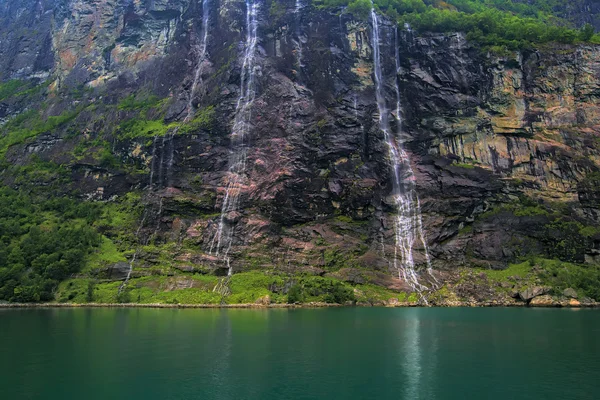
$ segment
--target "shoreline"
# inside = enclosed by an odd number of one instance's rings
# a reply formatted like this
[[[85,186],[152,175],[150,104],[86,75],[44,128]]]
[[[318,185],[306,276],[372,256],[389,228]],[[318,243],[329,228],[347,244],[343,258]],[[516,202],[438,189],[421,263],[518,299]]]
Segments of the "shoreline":
[[[590,308],[588,309],[600,308],[600,303],[578,304],[580,305],[561,304],[532,305],[524,303],[504,303],[490,302],[480,303],[458,302],[450,304],[434,304],[426,306],[414,303],[374,304],[342,304],[314,302],[315,303],[291,304],[256,304],[252,303],[240,304],[170,304],[152,303],[148,304],[134,303],[0,303],[0,309],[67,308],[125,308],[176,309],[298,309],[321,308],[350,308],[355,307],[368,308],[372,307],[381,308],[502,308],[566,308],[573,309]]]

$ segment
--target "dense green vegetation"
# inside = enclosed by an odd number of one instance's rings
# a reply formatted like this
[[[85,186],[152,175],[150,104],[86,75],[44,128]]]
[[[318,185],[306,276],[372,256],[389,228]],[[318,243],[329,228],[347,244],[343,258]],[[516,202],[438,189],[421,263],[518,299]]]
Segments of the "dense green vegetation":
[[[560,296],[565,289],[570,288],[576,290],[581,297],[586,297],[597,300],[600,299],[600,266],[596,265],[583,265],[566,262],[555,259],[549,259],[537,257],[533,257],[518,264],[511,264],[506,270],[478,270],[482,273],[493,283],[514,282],[518,281],[517,289],[521,290],[541,284],[551,287],[554,295]],[[501,289],[498,290],[513,290],[509,288]]]
[[[40,112],[36,110],[27,111],[19,115],[11,120],[2,127],[0,141],[0,155],[4,154],[9,147],[22,142],[30,138],[35,137],[44,132],[50,132],[70,122],[82,111],[83,107],[79,107],[73,110],[65,112],[57,116],[51,116],[44,118]]]
[[[92,279],[70,279],[62,283],[57,291],[57,301],[62,302],[84,303],[88,302],[107,303],[177,304],[248,304],[268,296],[272,304],[320,302],[342,304],[346,302],[364,301],[373,303],[386,301],[391,298],[397,298],[401,301],[416,302],[417,296],[397,292],[373,285],[353,285],[331,278],[316,276],[293,276],[262,271],[249,271],[234,274],[229,283],[229,294],[223,295],[213,290],[222,278],[212,275],[181,273],[175,276],[150,276],[132,279],[126,291],[119,295],[118,290],[120,282],[97,281]]]
[[[554,291],[558,293],[567,288],[574,288],[579,294],[596,300],[600,299],[600,267],[596,265],[581,265],[563,262],[556,260],[537,259],[528,263],[539,267],[539,273],[543,281],[553,287]]]
[[[82,268],[87,254],[94,248],[101,244],[101,237],[90,225],[99,215],[99,208],[92,205],[61,198],[47,199],[33,198],[29,195],[6,188],[0,188],[0,300],[26,302],[52,300],[54,296],[53,292],[59,282]]]
[[[518,49],[549,42],[574,43],[579,41],[600,43],[600,36],[594,34],[594,28],[588,25],[579,29],[574,29],[565,21],[554,15],[563,9],[559,0],[535,0],[524,3],[504,0],[373,0],[378,10],[402,25],[406,23],[418,31],[445,32],[466,32],[469,39],[497,49],[501,48]],[[334,7],[347,6],[347,11],[361,18],[367,18],[372,6],[371,0],[318,0],[317,4],[326,7]]]

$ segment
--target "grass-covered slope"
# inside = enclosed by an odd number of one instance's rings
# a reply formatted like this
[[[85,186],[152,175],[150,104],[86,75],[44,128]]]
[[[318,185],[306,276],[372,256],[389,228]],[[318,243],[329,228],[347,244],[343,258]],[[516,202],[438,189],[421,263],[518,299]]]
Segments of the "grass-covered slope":
[[[244,259],[245,268],[231,278],[226,291],[221,288],[222,277],[193,257],[203,255],[201,245],[187,237],[151,234],[164,228],[160,219],[141,227],[143,212],[156,213],[158,196],[145,190],[152,166],[153,146],[168,134],[191,135],[204,131],[214,136],[221,118],[213,105],[200,107],[189,122],[166,118],[174,97],[160,97],[146,88],[123,88],[113,93],[85,86],[55,89],[46,80],[11,80],[0,84],[0,102],[5,109],[0,130],[0,301],[23,302],[55,301],[81,303],[91,302],[186,303],[232,304],[261,302],[290,303],[321,302],[335,303],[362,302],[379,304],[394,299],[415,303],[418,295],[380,287],[356,260],[366,252],[369,226],[364,220],[356,221],[345,215],[337,215],[328,222],[341,237],[355,232],[362,242],[351,251],[339,249],[321,238],[314,241],[314,253],[323,255],[319,273],[294,273],[249,250]],[[573,287],[581,296],[599,298],[599,275],[597,267],[584,265],[579,248],[589,247],[588,241],[600,234],[597,228],[566,217],[569,211],[548,209],[521,201],[517,204],[506,203],[479,216],[479,220],[492,223],[500,216],[527,218],[540,225],[541,240],[553,249],[542,262],[532,258],[526,245],[515,257],[526,264],[515,264],[507,271],[479,270],[449,281],[458,291],[443,286],[436,295],[468,300],[472,294],[468,289],[471,275],[477,288],[492,286],[492,290],[475,293],[478,302],[538,284],[552,285],[557,292]],[[467,32],[469,38],[489,46],[521,48],[550,41],[573,42],[598,40],[589,26],[578,30],[554,15],[557,4],[549,2],[527,2],[452,0],[447,2],[376,0],[379,11],[420,31]],[[187,193],[170,194],[170,223],[193,214],[197,227],[219,215],[213,199],[191,190]],[[327,0],[315,3],[325,7],[349,6],[345,10],[366,18],[372,4],[367,0],[345,1]],[[119,291],[122,279],[109,276],[113,265],[128,264],[136,252],[140,256],[125,290]],[[361,276],[351,279],[339,272],[345,269],[359,270]],[[476,223],[462,228],[461,236],[482,228]],[[202,185],[198,173],[183,190]],[[522,272],[527,276],[507,288],[504,284]],[[462,162],[454,167],[473,170],[476,166]],[[135,235],[141,228],[148,230],[144,241]],[[590,177],[590,186],[596,186],[596,175]],[[94,185],[86,186],[86,179],[94,180]],[[94,196],[98,186],[105,192]],[[308,227],[298,235],[311,233]]]

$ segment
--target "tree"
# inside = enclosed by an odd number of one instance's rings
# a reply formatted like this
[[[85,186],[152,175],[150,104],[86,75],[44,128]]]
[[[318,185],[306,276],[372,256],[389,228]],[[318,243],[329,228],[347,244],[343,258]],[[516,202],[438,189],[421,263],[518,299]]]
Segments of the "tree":
[[[582,41],[586,42],[590,40],[593,36],[595,32],[595,31],[594,27],[590,24],[585,24],[581,29],[579,33],[579,39]]]
[[[356,17],[360,19],[368,19],[372,8],[372,3],[368,0],[353,0],[348,6],[347,10]]]

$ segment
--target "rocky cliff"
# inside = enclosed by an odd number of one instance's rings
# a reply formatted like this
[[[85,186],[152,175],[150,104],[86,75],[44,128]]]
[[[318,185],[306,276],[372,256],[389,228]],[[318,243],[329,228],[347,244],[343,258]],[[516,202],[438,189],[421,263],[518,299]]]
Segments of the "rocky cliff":
[[[252,70],[256,93],[251,105],[243,183],[237,187],[239,197],[236,211],[220,215],[231,178],[232,131],[245,75],[247,2],[236,0],[60,0],[0,0],[0,77],[7,88],[0,98],[2,183],[49,196],[66,196],[104,204],[107,211],[97,226],[122,261],[96,259],[80,276],[123,279],[131,262],[133,278],[195,272],[226,276],[228,264],[209,250],[223,217],[232,229],[230,264],[234,273],[251,270],[327,276],[355,284],[372,283],[396,290],[410,290],[390,262],[396,252],[391,170],[375,97],[371,24],[344,13],[320,10],[308,4],[268,0],[258,2],[257,41]],[[443,35],[419,34],[384,21],[380,28],[384,89],[390,104],[395,103],[395,87],[400,88],[401,114],[391,118],[411,159],[431,261],[438,281],[458,282],[469,299],[464,268],[503,270],[520,259],[542,257],[582,265],[595,265],[600,255],[600,105],[600,47],[585,45],[549,45],[533,50],[498,55],[484,51],[459,33]],[[415,262],[423,270],[426,261],[423,246],[416,245]],[[126,224],[112,214],[131,218]]]

